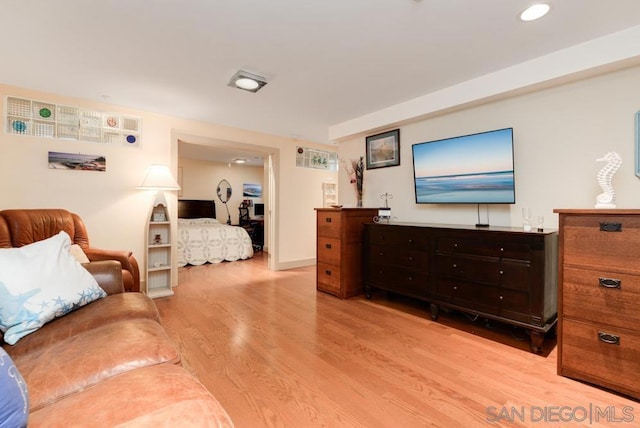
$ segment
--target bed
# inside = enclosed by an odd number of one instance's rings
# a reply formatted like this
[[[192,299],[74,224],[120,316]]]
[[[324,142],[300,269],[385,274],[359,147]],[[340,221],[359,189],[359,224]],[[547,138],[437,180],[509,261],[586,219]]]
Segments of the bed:
[[[247,259],[253,257],[253,250],[251,238],[244,228],[220,223],[216,218],[215,200],[178,200],[178,266],[182,267],[188,265],[201,265],[207,262],[214,263],[219,263],[223,261],[234,261]]]

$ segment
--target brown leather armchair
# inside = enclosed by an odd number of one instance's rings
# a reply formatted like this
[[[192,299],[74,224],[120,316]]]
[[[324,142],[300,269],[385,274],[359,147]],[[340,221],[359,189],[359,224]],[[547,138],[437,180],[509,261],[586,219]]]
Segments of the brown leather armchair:
[[[0,211],[0,248],[20,247],[41,240],[46,239],[57,234],[61,231],[65,231],[70,236],[72,243],[77,244],[82,248],[90,261],[117,260],[122,266],[122,275],[125,291],[140,291],[140,279],[138,263],[131,251],[105,250],[90,247],[87,231],[84,223],[78,215],[63,209],[12,209]]]

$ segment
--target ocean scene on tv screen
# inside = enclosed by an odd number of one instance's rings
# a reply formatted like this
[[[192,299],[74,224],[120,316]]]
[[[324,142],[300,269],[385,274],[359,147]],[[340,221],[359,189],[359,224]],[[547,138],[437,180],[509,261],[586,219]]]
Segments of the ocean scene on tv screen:
[[[413,155],[415,179],[416,203],[515,203],[512,128],[413,145]]]

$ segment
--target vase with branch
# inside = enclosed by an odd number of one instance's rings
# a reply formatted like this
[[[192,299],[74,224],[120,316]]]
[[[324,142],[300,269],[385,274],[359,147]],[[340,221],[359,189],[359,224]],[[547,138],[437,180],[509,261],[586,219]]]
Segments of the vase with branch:
[[[344,168],[348,174],[350,179],[350,183],[354,184],[356,192],[357,200],[357,207],[362,207],[363,189],[364,167],[364,157],[362,156],[355,160],[351,159],[350,165],[345,162],[341,162]]]

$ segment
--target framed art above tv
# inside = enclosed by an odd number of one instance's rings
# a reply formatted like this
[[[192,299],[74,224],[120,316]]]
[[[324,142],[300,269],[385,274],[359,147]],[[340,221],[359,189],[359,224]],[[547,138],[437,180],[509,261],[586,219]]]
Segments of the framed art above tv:
[[[506,128],[496,130],[415,144],[412,146],[415,196],[417,204],[515,204],[515,194],[513,136],[513,128]]]

